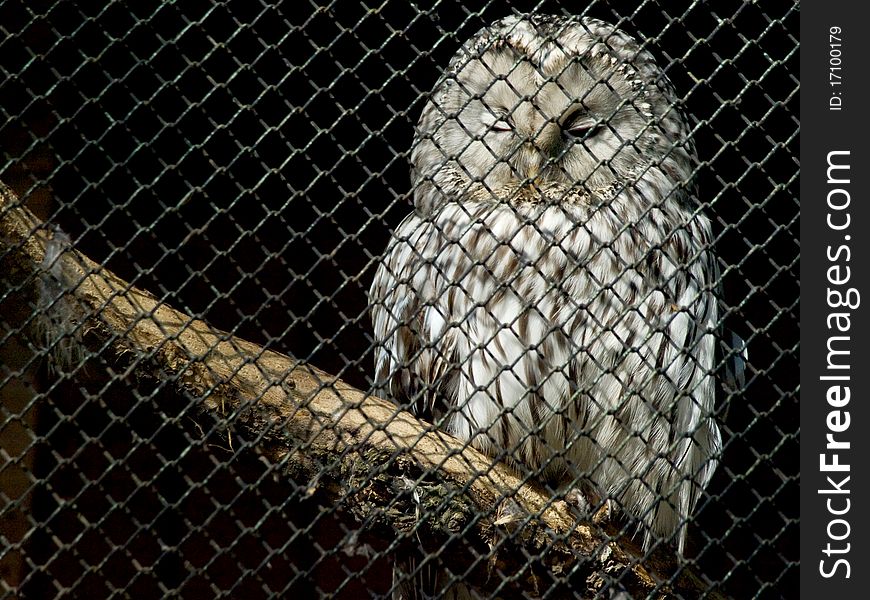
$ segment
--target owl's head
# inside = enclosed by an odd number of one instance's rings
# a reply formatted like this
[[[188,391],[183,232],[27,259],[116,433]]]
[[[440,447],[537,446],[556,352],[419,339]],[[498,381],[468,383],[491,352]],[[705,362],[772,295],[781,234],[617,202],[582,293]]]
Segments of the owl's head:
[[[508,200],[522,190],[546,187],[552,200],[554,189],[562,190],[565,201],[602,201],[628,186],[654,185],[660,199],[662,190],[687,186],[691,177],[692,146],[670,82],[649,53],[632,38],[611,25],[594,19],[547,16],[510,16],[485,28],[462,46],[435,87],[418,124],[412,157],[416,204],[425,210],[457,198]]]

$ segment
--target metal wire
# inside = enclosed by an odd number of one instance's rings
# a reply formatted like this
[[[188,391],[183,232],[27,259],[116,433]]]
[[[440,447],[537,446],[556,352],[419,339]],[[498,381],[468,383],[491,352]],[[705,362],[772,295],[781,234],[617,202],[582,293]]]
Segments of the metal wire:
[[[402,2],[174,2],[102,3],[2,0],[0,4],[0,140],[4,153],[0,176],[39,217],[59,227],[73,246],[143,290],[223,330],[312,364],[366,391],[374,386],[367,292],[390,234],[410,210],[408,166],[414,127],[432,86],[459,45],[480,28],[510,11],[499,3],[437,2],[432,9]],[[33,316],[0,313],[0,597],[381,597],[391,593],[396,552],[410,552],[414,535],[383,548],[361,539],[342,506],[325,506],[303,485],[287,487],[258,457],[254,441],[191,433],[184,406],[166,407],[159,384],[148,395],[132,385],[133,375],[116,373],[105,384],[83,383],[82,369],[104,370],[99,355],[87,354],[80,369],[49,369],[47,353],[29,334],[31,322],[52,306],[36,304]],[[796,597],[798,558],[798,74],[797,6],[788,2],[643,2],[592,1],[582,12],[608,21],[644,40],[680,93],[700,158],[695,175],[715,232],[714,248],[722,271],[722,321],[746,341],[750,361],[740,388],[721,393],[716,408],[724,439],[720,466],[691,518],[687,563],[728,598]],[[415,576],[428,576],[463,538],[458,534],[436,552],[417,550]],[[526,2],[515,10],[560,14],[579,10],[572,2]],[[398,503],[420,503],[411,484],[394,489]],[[500,572],[493,593],[511,594],[512,576]],[[563,587],[536,591],[543,597],[566,597],[572,585],[569,577]],[[603,592],[619,598],[619,576]]]

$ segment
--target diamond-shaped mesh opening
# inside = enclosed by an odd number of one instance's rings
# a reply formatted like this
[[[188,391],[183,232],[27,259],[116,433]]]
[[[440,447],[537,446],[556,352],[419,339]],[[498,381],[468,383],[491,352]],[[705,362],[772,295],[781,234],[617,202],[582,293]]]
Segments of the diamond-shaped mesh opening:
[[[439,1],[433,9],[406,3],[245,2],[95,3],[1,0],[0,179],[7,187],[0,208],[0,584],[3,597],[491,597],[791,597],[797,594],[798,538],[798,10],[789,2],[528,2],[515,6]],[[511,13],[517,20],[478,33]]]

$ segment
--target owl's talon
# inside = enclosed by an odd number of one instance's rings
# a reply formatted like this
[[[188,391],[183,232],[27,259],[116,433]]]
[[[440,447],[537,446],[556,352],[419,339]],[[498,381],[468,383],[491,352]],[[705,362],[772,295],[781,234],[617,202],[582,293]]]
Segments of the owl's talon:
[[[601,524],[609,522],[615,513],[616,508],[613,500],[609,498],[603,501],[598,500],[595,496],[591,499],[579,489],[571,489],[565,495],[565,500],[568,505],[573,507],[581,518],[590,520],[596,524]]]
[[[496,511],[496,518],[493,524],[497,526],[503,526],[508,529],[513,529],[513,524],[522,519],[525,514],[526,514],[517,502],[507,497],[498,507]]]
[[[609,498],[601,504],[600,508],[596,511],[592,517],[592,522],[596,524],[601,524],[610,522],[611,518],[615,511],[615,507],[612,499]]]
[[[587,519],[592,513],[592,505],[580,489],[571,489],[565,495],[565,501],[577,511],[582,518]]]

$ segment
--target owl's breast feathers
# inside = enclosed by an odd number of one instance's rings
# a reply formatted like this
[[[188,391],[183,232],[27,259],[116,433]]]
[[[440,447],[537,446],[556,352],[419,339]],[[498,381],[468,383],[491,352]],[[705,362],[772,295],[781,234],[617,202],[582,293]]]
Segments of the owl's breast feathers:
[[[718,428],[712,418],[713,329],[717,319],[714,295],[715,264],[707,249],[711,239],[709,221],[676,197],[666,197],[653,205],[637,191],[627,190],[605,202],[449,201],[430,213],[410,215],[399,227],[371,286],[371,304],[377,348],[376,377],[390,397],[407,404],[439,426],[494,456],[507,454],[509,463],[551,476],[584,474],[605,497],[615,497],[625,510],[645,521],[648,536],[679,530],[712,473],[720,443]]]

